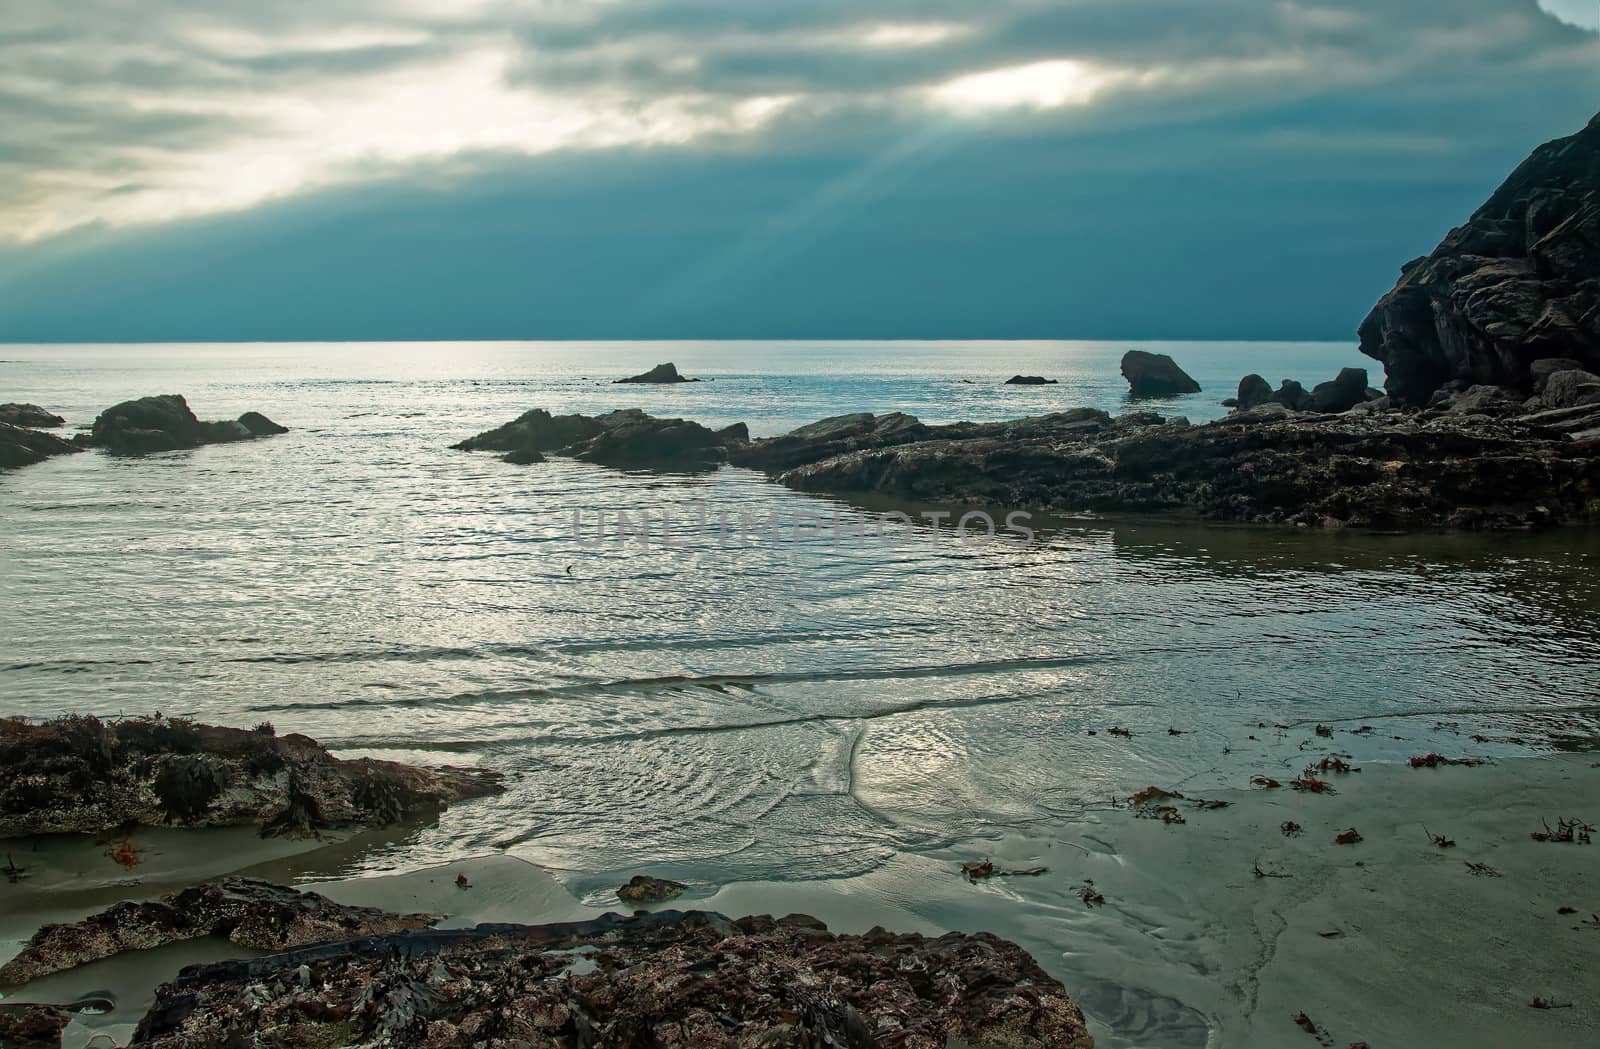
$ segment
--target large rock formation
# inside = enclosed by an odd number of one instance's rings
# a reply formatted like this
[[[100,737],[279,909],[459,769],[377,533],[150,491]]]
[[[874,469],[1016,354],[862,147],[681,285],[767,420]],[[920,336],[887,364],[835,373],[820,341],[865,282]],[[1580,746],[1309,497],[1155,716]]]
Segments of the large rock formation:
[[[1089,409],[1008,423],[925,427],[918,439],[836,452],[822,442],[812,446],[818,458],[791,444],[771,470],[783,484],[799,490],[834,494],[881,493],[917,503],[978,505],[1009,510],[1179,512],[1228,521],[1382,527],[1520,527],[1600,519],[1600,405],[1588,405],[1513,418],[1451,413],[1447,405],[1424,413],[1368,405],[1341,415],[1298,416],[1282,404],[1269,403],[1216,422],[1194,427],[1156,417],[1115,419]]]
[[[1450,232],[1432,254],[1404,265],[1399,281],[1360,326],[1361,352],[1385,363],[1388,395],[1405,404],[1423,404],[1446,382],[1508,386],[1526,393],[1534,386],[1533,364],[1543,358],[1569,358],[1590,372],[1600,372],[1600,119],[1598,115],[1583,132],[1539,146],[1466,224]]]
[[[196,417],[182,395],[168,394],[140,398],[119,403],[101,413],[92,424],[89,443],[116,454],[133,455],[192,448],[208,444],[229,442],[288,432],[258,412],[247,412],[236,420],[205,422]]]
[[[53,456],[82,451],[82,447],[52,434],[29,428],[0,422],[0,469],[14,469],[40,462]]]
[[[1131,350],[1124,355],[1121,362],[1121,372],[1129,382],[1131,397],[1168,397],[1201,392],[1201,386],[1177,365],[1169,355],[1151,353],[1139,350]]]
[[[12,403],[0,404],[0,422],[16,426],[39,428],[56,428],[65,425],[65,419],[48,411],[37,405],[29,403]]]
[[[698,423],[681,419],[658,419],[634,407],[594,417],[580,415],[552,416],[543,409],[534,409],[511,422],[451,446],[460,451],[504,451],[502,459],[518,464],[542,463],[546,452],[619,468],[696,470],[715,466],[727,460],[730,451],[748,444],[748,430],[740,423],[715,432]]]
[[[147,901],[122,901],[77,923],[45,925],[37,931],[18,955],[0,967],[0,985],[17,985],[129,951],[149,949],[180,941],[215,935],[252,950],[277,951],[299,946],[425,928],[441,918],[430,914],[397,915],[376,909],[341,905],[320,895],[250,878],[232,878]]]
[[[668,362],[656,366],[647,372],[622,379],[615,380],[613,384],[670,384],[701,381],[694,378],[686,378],[679,374],[674,363]]]
[[[808,916],[728,918],[710,912],[666,912],[545,926],[486,925],[467,930],[410,932],[308,947],[264,958],[191,967],[160,989],[130,1046],[150,1049],[213,1049],[246,1044],[264,1049],[389,1045],[463,1049],[491,1045],[532,1049],[946,1049],[1092,1049],[1083,1014],[1061,986],[1019,947],[985,933],[953,933],[934,939],[876,929],[862,935],[834,934]]]
[[[484,770],[450,768],[428,769],[372,759],[340,760],[305,735],[277,736],[268,724],[251,731],[159,717],[106,722],[92,717],[68,717],[37,724],[15,719],[0,719],[0,838],[71,832],[101,832],[132,825],[194,827],[259,824],[266,833],[304,832],[349,825],[381,826],[432,813],[453,802],[500,792],[500,776]]]
[[[733,452],[730,461],[737,465],[775,472],[849,451],[893,445],[926,438],[931,431],[913,416],[899,412],[878,416],[867,412],[830,417],[799,428],[786,435],[756,441]]]

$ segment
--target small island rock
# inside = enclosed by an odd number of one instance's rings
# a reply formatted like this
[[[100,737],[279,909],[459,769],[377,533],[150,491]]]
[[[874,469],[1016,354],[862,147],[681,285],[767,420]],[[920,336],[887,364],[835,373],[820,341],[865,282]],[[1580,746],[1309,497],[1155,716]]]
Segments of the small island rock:
[[[1131,395],[1135,397],[1168,397],[1201,392],[1201,387],[1193,378],[1183,371],[1169,355],[1155,354],[1140,350],[1131,350],[1124,355],[1121,362],[1121,373],[1129,381]]]
[[[668,362],[656,366],[645,373],[614,381],[614,384],[668,384],[692,382],[700,382],[695,378],[687,378],[680,375],[674,363]]]
[[[37,405],[29,403],[0,403],[0,422],[16,426],[35,428],[57,428],[65,425],[65,419],[48,411]]]

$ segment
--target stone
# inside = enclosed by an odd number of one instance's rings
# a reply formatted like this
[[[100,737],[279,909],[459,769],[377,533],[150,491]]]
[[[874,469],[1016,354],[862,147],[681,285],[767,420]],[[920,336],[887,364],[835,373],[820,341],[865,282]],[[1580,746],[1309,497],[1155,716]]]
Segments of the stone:
[[[533,448],[522,448],[505,453],[499,457],[502,461],[516,465],[532,465],[546,462],[548,457]]]
[[[1526,394],[1536,388],[1535,362],[1549,358],[1566,358],[1587,371],[1600,372],[1600,122],[1592,121],[1584,131],[1540,146],[1465,224],[1450,232],[1429,256],[1406,265],[1396,286],[1382,298],[1359,328],[1361,352],[1385,364],[1387,391],[1396,404],[1423,405],[1447,381],[1510,387]]]
[[[60,1049],[63,1031],[72,1020],[72,1012],[62,1005],[0,1002],[0,1045],[12,1049]]]
[[[1121,362],[1121,373],[1129,381],[1131,395],[1135,397],[1167,397],[1201,392],[1201,388],[1197,382],[1180,368],[1169,355],[1155,354],[1140,350],[1131,350],[1124,355]]]
[[[35,404],[13,403],[0,404],[0,422],[15,426],[37,428],[57,428],[65,425],[66,420],[62,417],[54,414]]]
[[[512,421],[451,446],[456,451],[551,452],[594,437],[602,430],[601,424],[593,418],[581,415],[553,416],[545,409],[533,409]]]
[[[678,373],[675,364],[669,362],[658,365],[644,373],[623,379],[615,380],[613,384],[668,384],[690,382],[699,382],[699,379],[685,378]]]
[[[1551,375],[1563,371],[1580,371],[1585,370],[1581,362],[1568,358],[1544,358],[1534,361],[1530,368],[1531,390],[1537,394],[1542,393],[1546,382]]]
[[[1279,389],[1272,394],[1271,401],[1280,404],[1292,411],[1304,411],[1309,409],[1311,401],[1311,396],[1298,381],[1286,379],[1281,382]]]
[[[687,890],[688,886],[679,882],[642,875],[636,875],[630,879],[628,883],[617,890],[617,895],[622,901],[632,903],[650,903],[661,902],[675,898]]]
[[[628,409],[597,417],[602,430],[586,442],[564,449],[563,453],[580,460],[618,468],[667,469],[700,469],[718,466],[728,458],[727,440],[702,424],[682,419],[658,419],[637,409]]]
[[[1520,413],[1522,404],[1514,397],[1514,392],[1501,387],[1489,385],[1476,385],[1458,393],[1445,402],[1446,410],[1454,414],[1506,415]]]
[[[1312,391],[1307,407],[1311,411],[1323,413],[1341,413],[1366,400],[1367,382],[1367,371],[1362,368],[1343,368],[1334,380],[1318,384]]]
[[[73,453],[83,450],[82,446],[63,439],[53,434],[30,428],[0,422],[0,470],[15,469],[40,462],[54,456]]]
[[[344,906],[319,895],[255,879],[237,877],[192,888],[151,901],[122,901],[77,923],[43,925],[16,956],[0,968],[0,985],[14,986],[133,950],[144,950],[207,936],[220,936],[251,950],[278,951],[297,946],[424,928],[441,919],[431,914],[397,915],[371,908]]]
[[[69,716],[39,723],[0,718],[0,839],[55,833],[99,833],[132,825],[194,827],[253,825],[268,833],[309,833],[342,826],[379,827],[436,814],[451,803],[501,792],[500,775],[485,770],[445,767],[430,769],[371,759],[340,760],[307,736],[278,736],[269,724],[250,730],[207,725],[176,718],[128,718],[110,722],[83,716]]]
[[[1546,378],[1540,398],[1541,405],[1546,408],[1567,408],[1600,402],[1600,375],[1580,370],[1568,370],[1554,373]]]
[[[265,1049],[298,1049],[303,1046],[424,1045],[440,1049],[482,1046],[690,1049],[939,1049],[959,1045],[990,1049],[1092,1049],[1084,1017],[1065,989],[1018,946],[986,933],[952,933],[936,938],[874,929],[861,935],[835,934],[810,916],[728,918],[711,912],[671,911],[544,926],[486,925],[464,930],[419,930],[298,948],[267,957],[189,967],[161,988],[130,1042],[141,1049],[179,1049],[246,1044]]]
[[[748,427],[744,422],[738,422],[716,431],[717,436],[727,445],[746,445],[750,443],[750,439]]]
[[[126,401],[108,408],[97,417],[91,427],[89,443],[118,455],[137,455],[193,448],[208,444],[222,443],[287,432],[258,413],[249,412],[236,421],[202,422],[197,418],[182,395],[167,394]]]
[[[1241,410],[1248,410],[1271,400],[1273,396],[1273,391],[1270,385],[1262,376],[1252,373],[1242,378],[1239,384],[1235,405]]]
[[[1019,374],[1005,381],[1004,385],[1028,385],[1032,386],[1045,385],[1054,385],[1058,383],[1058,380],[1048,379],[1041,376],[1028,376]]]
[[[930,429],[913,416],[897,412],[879,416],[867,412],[831,417],[799,428],[783,436],[750,442],[748,446],[731,450],[730,461],[736,465],[772,472],[779,471],[848,451],[871,447],[881,447],[926,438]]]

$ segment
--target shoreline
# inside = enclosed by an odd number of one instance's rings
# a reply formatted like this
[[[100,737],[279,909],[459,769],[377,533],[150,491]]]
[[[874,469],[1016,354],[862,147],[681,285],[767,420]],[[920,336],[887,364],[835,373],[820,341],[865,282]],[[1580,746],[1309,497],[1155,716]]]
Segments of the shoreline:
[[[838,932],[862,932],[878,924],[902,932],[987,931],[1022,945],[1079,1002],[1100,1048],[1294,1045],[1304,1036],[1293,1020],[1302,1012],[1340,1044],[1369,1044],[1583,1045],[1600,1016],[1600,980],[1593,967],[1600,931],[1584,924],[1600,907],[1593,885],[1594,845],[1541,843],[1528,837],[1545,820],[1600,817],[1600,772],[1591,755],[1550,753],[1470,767],[1422,768],[1371,764],[1337,778],[1334,795],[1241,788],[1206,791],[1206,799],[1230,803],[1213,811],[1175,800],[1183,825],[1138,818],[1128,804],[1088,798],[1074,811],[925,852],[901,852],[868,874],[806,882],[736,881],[698,889],[653,909],[704,909],[729,915],[808,913]],[[499,920],[541,925],[635,908],[575,893],[584,872],[548,870],[502,853],[400,875],[294,880],[340,903],[446,914],[442,928]],[[64,1045],[84,1046],[96,1032],[125,1037],[142,1008],[138,1001],[184,964],[247,954],[224,941],[197,941],[122,956],[37,981],[9,1000],[41,1000],[111,990],[119,1002],[111,1013],[74,1020]],[[62,900],[39,884],[29,891],[41,905],[8,911],[4,954],[17,949],[12,936],[30,918],[69,918],[100,906]],[[970,883],[959,875],[961,862],[988,858],[1006,870],[1047,866],[1044,874]],[[237,873],[271,878],[315,855],[252,862]],[[1087,878],[1105,902],[1091,906],[1076,894]],[[1363,840],[1335,846],[1333,835],[1354,826]],[[1302,824],[1303,834],[1287,838],[1278,827],[1286,819]],[[1430,843],[1422,826],[1457,843],[1442,849]],[[217,831],[188,832],[204,850]],[[1451,944],[1487,947],[1436,956]],[[140,884],[133,896],[157,895],[157,884]],[[1499,875],[1475,874],[1467,864],[1485,864]],[[455,875],[467,874],[471,889],[456,888]],[[1561,1007],[1535,1010],[1535,996]]]

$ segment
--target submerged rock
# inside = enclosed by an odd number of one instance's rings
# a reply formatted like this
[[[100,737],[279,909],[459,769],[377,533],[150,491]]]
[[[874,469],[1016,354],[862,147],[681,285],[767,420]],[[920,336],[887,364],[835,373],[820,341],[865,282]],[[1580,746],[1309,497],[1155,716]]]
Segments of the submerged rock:
[[[16,957],[0,967],[0,985],[16,985],[128,951],[149,949],[176,942],[216,935],[253,950],[277,951],[292,947],[425,928],[441,918],[430,914],[395,915],[378,909],[341,905],[318,894],[248,878],[230,878],[149,901],[122,901],[77,923],[45,925],[37,931]]]
[[[15,426],[38,428],[57,428],[65,425],[66,420],[62,417],[54,414],[35,404],[13,402],[0,404],[0,423],[6,423]]]
[[[54,456],[76,452],[83,450],[81,446],[52,434],[21,426],[0,422],[0,469],[14,469],[37,463]]]
[[[618,898],[625,902],[636,903],[648,903],[661,902],[675,898],[687,890],[688,886],[679,882],[642,875],[635,875],[628,883],[617,890]]]
[[[1121,372],[1129,382],[1131,395],[1135,397],[1167,397],[1201,392],[1201,386],[1177,365],[1169,355],[1151,353],[1139,350],[1131,350],[1124,355],[1121,362]]]
[[[1533,390],[1537,377],[1532,366],[1542,358],[1565,357],[1591,372],[1600,371],[1600,117],[1581,132],[1540,146],[1465,224],[1449,233],[1429,256],[1406,264],[1395,287],[1379,302],[1360,327],[1361,352],[1385,363],[1388,393],[1398,403],[1422,405],[1447,381],[1506,386],[1525,392]]]
[[[136,455],[198,447],[203,445],[249,439],[287,432],[287,428],[281,427],[257,412],[247,412],[237,420],[205,423],[196,417],[182,395],[168,394],[140,398],[119,403],[101,413],[91,427],[89,443],[119,455]]]
[[[130,825],[197,827],[261,824],[264,833],[303,833],[349,825],[381,826],[432,813],[452,802],[501,792],[498,774],[481,770],[452,768],[427,769],[371,759],[340,760],[305,735],[276,736],[269,725],[250,731],[157,717],[106,722],[92,717],[67,717],[37,724],[15,719],[0,719],[0,838],[51,833],[98,832]]]
[[[644,373],[623,379],[615,380],[613,384],[667,384],[691,382],[699,382],[699,379],[682,377],[679,373],[674,363],[669,362],[658,365]]]
[[[729,919],[712,912],[667,912],[546,926],[485,925],[469,930],[411,932],[309,947],[265,958],[192,967],[161,989],[130,1044],[151,1049],[214,1049],[245,1043],[265,1049],[299,1049],[303,1046],[420,1045],[435,1047],[520,1046],[530,1049],[748,1049],[942,1049],[957,1044],[983,1049],[1091,1049],[1083,1014],[1064,989],[1020,947],[985,933],[925,937],[875,929],[860,936],[829,933],[822,923],[802,915]]]
[[[1059,381],[1051,379],[1047,379],[1041,376],[1027,376],[1018,374],[1005,381],[1005,385],[1055,385]]]

